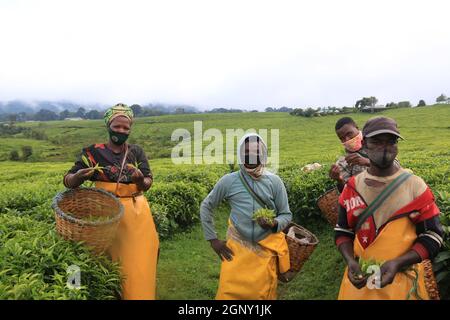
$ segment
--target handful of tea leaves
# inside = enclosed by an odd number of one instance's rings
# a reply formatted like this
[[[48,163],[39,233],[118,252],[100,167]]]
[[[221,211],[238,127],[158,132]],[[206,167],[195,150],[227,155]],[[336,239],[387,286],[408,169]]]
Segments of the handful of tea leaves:
[[[100,164],[98,163],[94,166],[90,159],[89,159],[84,155],[82,155],[82,160],[85,165],[89,168],[90,168],[95,171],[97,171],[101,173],[103,173],[103,171],[104,167],[98,165]]]
[[[128,163],[127,166],[133,169],[138,170],[139,168],[140,163],[141,165],[140,161],[139,164],[136,160],[132,165],[132,163]]]
[[[264,208],[259,208],[261,209],[256,210],[253,215],[253,220],[258,220],[256,219],[262,218],[266,220],[267,222],[272,223],[273,223],[273,221],[276,216],[274,212],[274,210],[272,210]]]
[[[368,271],[369,267],[374,265],[379,267],[380,269],[384,262],[385,261],[377,261],[373,259],[366,260],[362,258],[359,258],[359,265],[362,272],[362,274],[356,276],[360,279],[364,278],[363,277],[369,276],[373,273],[369,273]]]

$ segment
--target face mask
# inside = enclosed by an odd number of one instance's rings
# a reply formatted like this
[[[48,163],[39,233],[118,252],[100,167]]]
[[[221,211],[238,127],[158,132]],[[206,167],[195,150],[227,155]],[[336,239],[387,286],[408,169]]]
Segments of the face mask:
[[[251,165],[251,167],[247,166],[249,165],[244,164],[244,168],[247,173],[251,176],[257,179],[259,179],[263,173],[264,171],[264,166],[260,164],[258,165]]]
[[[261,161],[259,155],[255,154],[246,154],[245,157],[245,161],[244,165],[248,168],[252,169],[258,167],[261,163]],[[256,159],[256,164],[255,162]]]
[[[367,150],[368,158],[369,156],[370,161],[374,163],[378,168],[385,169],[391,166],[395,159],[396,155],[396,153],[388,152],[386,148],[382,148],[384,149],[373,151],[375,150]]]
[[[362,133],[360,130],[359,133],[353,138],[343,143],[342,143],[346,150],[350,151],[351,152],[355,152],[361,149],[362,147],[362,142],[363,138]]]
[[[129,134],[121,133],[114,131],[110,128],[108,130],[110,138],[111,141],[116,145],[121,145],[125,143],[128,138]]]

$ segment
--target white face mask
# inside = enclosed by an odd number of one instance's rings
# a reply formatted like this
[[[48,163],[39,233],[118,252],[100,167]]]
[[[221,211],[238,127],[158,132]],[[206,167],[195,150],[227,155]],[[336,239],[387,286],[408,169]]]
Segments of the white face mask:
[[[347,150],[351,152],[355,152],[361,149],[362,147],[363,136],[361,131],[359,131],[359,132],[356,136],[349,140],[343,143],[342,143],[346,150]]]

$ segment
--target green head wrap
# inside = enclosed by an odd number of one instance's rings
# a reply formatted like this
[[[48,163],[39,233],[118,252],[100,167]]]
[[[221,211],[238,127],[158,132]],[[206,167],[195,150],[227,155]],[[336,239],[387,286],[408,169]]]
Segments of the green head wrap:
[[[121,103],[119,103],[112,107],[107,110],[106,111],[104,115],[104,119],[107,126],[109,126],[113,119],[119,116],[123,116],[127,117],[132,123],[134,115],[132,109],[126,105]]]

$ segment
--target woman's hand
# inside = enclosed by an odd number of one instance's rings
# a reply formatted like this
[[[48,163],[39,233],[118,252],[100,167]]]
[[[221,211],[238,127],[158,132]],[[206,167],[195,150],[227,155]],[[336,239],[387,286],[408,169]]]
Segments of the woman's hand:
[[[276,221],[274,218],[273,222],[268,221],[266,218],[262,217],[256,219],[257,223],[264,229],[269,229],[273,228],[278,225],[277,219]]]
[[[133,183],[137,185],[139,190],[143,191],[147,191],[151,186],[153,181],[151,177],[145,177],[142,172],[138,169],[135,169],[131,177]]]
[[[144,181],[144,176],[142,172],[138,169],[135,169],[131,177],[133,183],[137,184],[138,185],[142,185]]]
[[[64,185],[68,188],[76,188],[81,185],[85,181],[89,179],[93,175],[95,171],[91,168],[82,168],[84,169],[79,169],[76,173],[72,174],[67,174],[64,178],[64,182],[63,180]]]
[[[365,166],[369,167],[370,165],[370,160],[366,158],[362,157],[358,154],[357,153],[353,153],[346,156],[345,159],[348,164],[353,166],[356,165]]]
[[[393,282],[396,275],[399,272],[400,268],[400,263],[395,260],[389,260],[381,265],[380,274],[381,272],[381,288],[385,287]]]
[[[338,181],[339,183],[343,183],[343,180],[340,173],[340,169],[338,165],[334,164],[333,164],[329,172],[329,177],[334,180]]]
[[[348,277],[350,281],[357,289],[361,289],[362,288],[366,285],[368,277],[363,275],[358,262],[354,259],[351,259],[348,263]]]
[[[76,178],[80,180],[79,181],[83,182],[89,179],[94,174],[95,170],[91,168],[82,168],[84,169],[79,169],[75,174]]]
[[[226,260],[231,261],[234,254],[232,250],[226,246],[226,241],[222,241],[217,239],[212,239],[214,240],[210,240],[210,242],[211,246],[216,253],[220,258],[223,262],[226,258]]]

